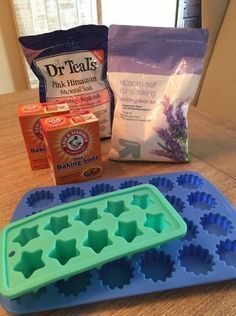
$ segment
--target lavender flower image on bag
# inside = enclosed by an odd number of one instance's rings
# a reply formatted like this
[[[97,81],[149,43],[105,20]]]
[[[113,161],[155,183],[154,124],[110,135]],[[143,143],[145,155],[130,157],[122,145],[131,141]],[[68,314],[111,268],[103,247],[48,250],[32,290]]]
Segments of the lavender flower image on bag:
[[[115,97],[115,111],[112,132],[112,141],[109,159],[120,160],[174,161],[179,162],[189,161],[187,112],[189,105],[195,94],[200,80],[207,45],[208,33],[205,29],[185,29],[150,27],[113,25],[109,27],[108,44],[108,78]]]
[[[163,113],[165,114],[167,123],[168,123],[168,128],[154,128],[158,135],[161,140],[157,142],[159,148],[153,150],[150,152],[154,155],[166,157],[176,161],[189,161],[188,144],[187,121],[182,108],[183,102],[180,103],[175,107],[170,103],[170,99],[165,96],[163,101],[161,102],[163,106]]]

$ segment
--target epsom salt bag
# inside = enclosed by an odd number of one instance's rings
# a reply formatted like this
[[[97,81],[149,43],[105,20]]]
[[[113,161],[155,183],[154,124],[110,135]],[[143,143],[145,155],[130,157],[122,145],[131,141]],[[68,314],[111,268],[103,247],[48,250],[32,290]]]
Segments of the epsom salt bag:
[[[19,41],[21,45],[25,56],[31,68],[39,80],[40,102],[52,102],[66,100],[69,104],[71,109],[81,108],[90,110],[98,117],[100,125],[100,137],[109,137],[111,133],[112,109],[112,95],[106,78],[107,66],[107,42],[108,30],[106,26],[89,25],[85,25],[67,30],[61,30],[39,35],[20,37]]]
[[[177,161],[189,161],[187,113],[189,105],[197,89],[202,71],[204,55],[206,50],[208,34],[206,29],[186,29],[112,25],[109,30],[108,41],[108,78],[115,97],[115,109],[112,133],[112,143],[109,158],[117,160]]]

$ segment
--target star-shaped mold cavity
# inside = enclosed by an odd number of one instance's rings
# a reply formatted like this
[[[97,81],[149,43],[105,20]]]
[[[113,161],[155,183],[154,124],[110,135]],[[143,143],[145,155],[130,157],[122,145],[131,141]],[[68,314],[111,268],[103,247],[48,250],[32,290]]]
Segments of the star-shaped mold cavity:
[[[153,214],[147,213],[146,216],[146,220],[144,224],[145,227],[147,227],[151,228],[157,232],[157,233],[161,233],[163,230],[168,224],[166,220],[165,219],[164,215],[161,213],[157,214]]]
[[[125,205],[124,201],[120,200],[122,201],[107,201],[107,209],[106,207],[105,212],[111,213],[114,217],[118,217],[124,212],[128,211],[128,209]]]
[[[76,247],[76,242],[75,238],[70,240],[65,241],[61,240],[57,240],[55,246],[55,248],[50,252],[49,257],[55,259],[62,265],[64,265],[68,263],[68,261],[75,257],[79,256],[80,253],[79,252]]]
[[[76,220],[83,222],[85,225],[89,225],[94,221],[102,217],[98,215],[98,211],[97,208],[82,208],[79,210],[79,214],[75,217],[75,221]]]
[[[88,232],[88,237],[84,243],[82,244],[86,247],[90,247],[95,253],[99,253],[106,247],[112,244],[112,242],[108,237],[108,233],[106,229],[98,231],[90,230]]]
[[[59,217],[51,217],[50,222],[45,226],[45,230],[49,230],[50,231],[55,235],[59,234],[61,231],[67,228],[71,227],[71,225],[68,221],[68,217],[66,214],[65,216]]]
[[[21,230],[19,235],[12,241],[18,243],[22,246],[22,247],[26,245],[29,241],[38,237],[39,237],[38,228],[38,226],[34,226],[30,228],[24,228]]]
[[[22,273],[26,279],[30,278],[35,271],[40,269],[44,267],[46,265],[45,264],[42,260],[42,255],[43,251],[41,250],[40,250],[33,252],[29,252],[25,251],[22,253],[20,261],[18,262],[14,268],[14,270]]]
[[[132,221],[128,222],[119,221],[118,224],[118,229],[115,233],[115,235],[123,238],[128,242],[132,242],[136,237],[143,234],[140,229],[139,229],[136,221]]]
[[[131,203],[133,205],[140,207],[142,209],[147,209],[148,207],[152,202],[150,198],[147,194],[139,195],[135,195],[137,194],[133,195],[133,199]]]

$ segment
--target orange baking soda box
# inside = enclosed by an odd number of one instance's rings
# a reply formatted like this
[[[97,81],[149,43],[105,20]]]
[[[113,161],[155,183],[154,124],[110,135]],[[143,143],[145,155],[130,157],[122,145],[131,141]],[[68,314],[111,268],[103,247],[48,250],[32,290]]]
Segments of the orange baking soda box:
[[[85,181],[91,179],[101,176],[102,172],[100,136],[99,131],[99,122],[96,116],[91,113],[78,112],[76,113],[51,117],[41,119],[42,129],[46,146],[46,151],[53,175],[54,180],[56,184],[62,184]]]
[[[41,117],[48,117],[53,115],[69,113],[69,108],[67,103],[56,104],[48,103],[33,103],[35,104],[21,105],[18,110],[18,115],[21,127],[31,166],[32,170],[47,168],[49,167],[47,156],[45,150],[45,145],[43,137],[42,132],[40,121]]]

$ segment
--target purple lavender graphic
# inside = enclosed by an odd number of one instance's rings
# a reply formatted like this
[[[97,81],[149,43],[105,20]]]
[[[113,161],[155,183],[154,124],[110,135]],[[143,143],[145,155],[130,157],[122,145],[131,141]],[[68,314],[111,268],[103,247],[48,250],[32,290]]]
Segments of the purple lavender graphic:
[[[153,149],[150,154],[166,157],[178,162],[183,161],[189,161],[188,145],[187,124],[185,116],[183,110],[183,106],[184,102],[179,103],[175,108],[170,102],[169,97],[165,96],[162,102],[163,108],[163,113],[165,114],[168,127],[166,128],[154,128],[160,138],[164,142],[158,142],[158,144],[161,149]]]

